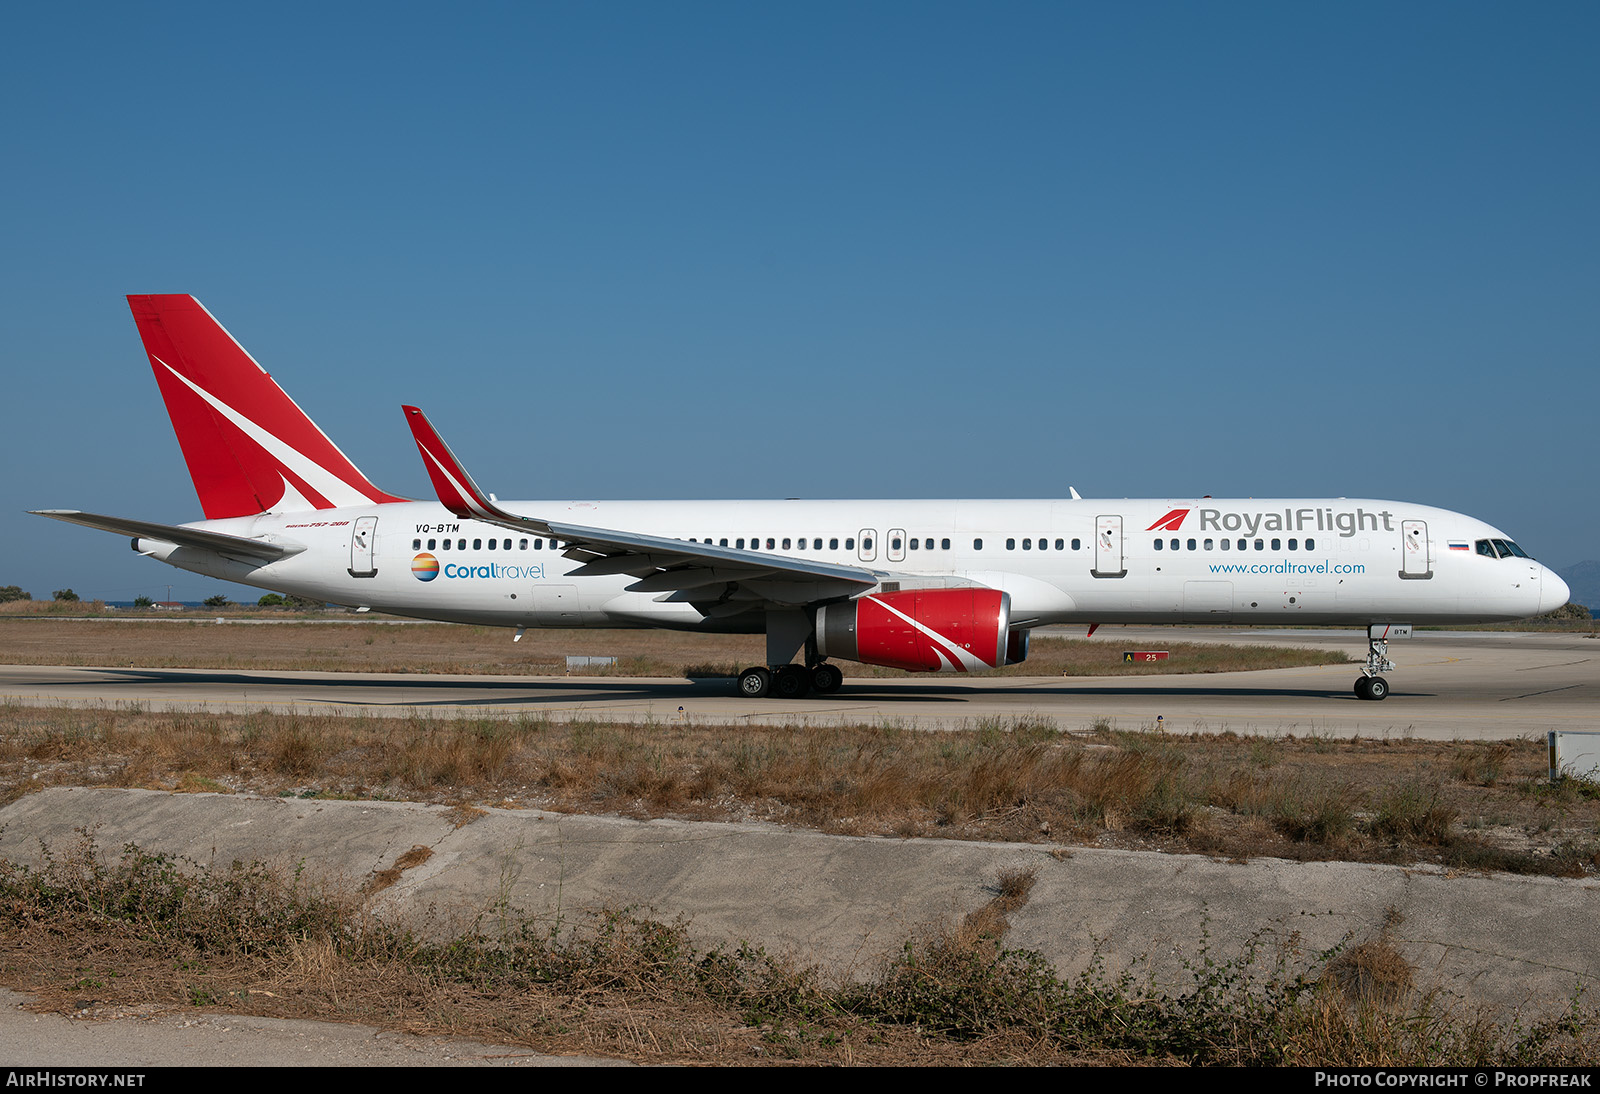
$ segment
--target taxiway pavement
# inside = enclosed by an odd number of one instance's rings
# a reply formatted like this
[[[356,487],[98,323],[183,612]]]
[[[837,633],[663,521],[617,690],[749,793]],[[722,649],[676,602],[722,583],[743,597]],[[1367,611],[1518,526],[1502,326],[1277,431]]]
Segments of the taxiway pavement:
[[[1580,633],[1419,632],[1416,638],[1391,644],[1393,694],[1383,702],[1361,701],[1354,696],[1355,664],[1231,673],[1137,677],[926,677],[886,680],[850,679],[834,697],[750,700],[732,695],[732,682],[653,678],[473,676],[103,667],[0,666],[0,701],[31,704],[136,705],[144,709],[322,711],[387,716],[524,716],[662,723],[816,725],[887,722],[927,730],[968,727],[985,720],[1050,719],[1067,731],[1106,721],[1121,729],[1163,728],[1169,731],[1497,740],[1563,730],[1600,730],[1600,642]],[[1156,649],[1177,641],[1221,641],[1334,647],[1358,656],[1366,652],[1360,632],[1127,627],[1101,630],[1127,649]]]

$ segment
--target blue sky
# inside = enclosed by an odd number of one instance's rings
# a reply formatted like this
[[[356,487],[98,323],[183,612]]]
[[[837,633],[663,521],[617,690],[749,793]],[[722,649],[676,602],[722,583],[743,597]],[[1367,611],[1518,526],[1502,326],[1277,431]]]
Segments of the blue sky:
[[[375,481],[398,494],[429,495],[398,405],[421,404],[486,487],[505,498],[1066,496],[1367,496],[1433,503],[1491,520],[1557,567],[1600,555],[1593,479],[1600,257],[1600,8],[1593,4],[618,3],[26,6],[9,13],[0,61],[5,113],[3,280],[8,472],[0,489],[0,583],[126,600],[140,594],[198,599],[225,587],[133,556],[116,537],[24,516],[26,508],[67,507],[174,522],[201,515],[125,304],[124,293],[193,292]]]

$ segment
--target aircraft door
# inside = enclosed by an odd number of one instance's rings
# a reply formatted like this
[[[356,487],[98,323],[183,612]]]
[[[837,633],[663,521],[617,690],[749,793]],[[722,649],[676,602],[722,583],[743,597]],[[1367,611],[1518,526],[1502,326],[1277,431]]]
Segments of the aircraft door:
[[[886,539],[886,557],[889,562],[901,562],[905,560],[906,554],[906,534],[904,530],[896,528],[888,531]]]
[[[1123,562],[1122,519],[1120,515],[1101,515],[1096,518],[1095,559],[1092,575],[1097,578],[1122,578],[1127,572]]]
[[[1183,588],[1183,602],[1182,609],[1184,622],[1205,623],[1231,623],[1233,610],[1232,581],[1185,581]]]
[[[348,571],[350,576],[358,578],[370,578],[376,576],[375,560],[376,548],[376,537],[375,530],[378,519],[376,516],[363,516],[358,519],[352,532],[350,565]]]
[[[1432,577],[1432,552],[1425,521],[1408,520],[1402,522],[1402,567],[1399,576],[1404,579],[1427,579]]]
[[[858,541],[858,557],[861,561],[868,562],[875,560],[876,556],[876,529],[860,529]]]
[[[532,595],[535,625],[542,627],[574,627],[584,625],[579,611],[578,590],[575,585],[551,584],[539,584],[534,586]]]

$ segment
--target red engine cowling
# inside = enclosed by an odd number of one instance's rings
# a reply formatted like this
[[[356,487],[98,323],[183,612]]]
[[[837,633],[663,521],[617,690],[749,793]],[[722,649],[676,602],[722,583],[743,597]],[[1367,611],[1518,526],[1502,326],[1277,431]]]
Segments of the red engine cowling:
[[[870,594],[842,603],[825,605],[816,612],[817,649],[822,656],[914,671],[966,671],[1003,665],[1007,661],[1010,596],[998,590],[972,587],[911,590]]]

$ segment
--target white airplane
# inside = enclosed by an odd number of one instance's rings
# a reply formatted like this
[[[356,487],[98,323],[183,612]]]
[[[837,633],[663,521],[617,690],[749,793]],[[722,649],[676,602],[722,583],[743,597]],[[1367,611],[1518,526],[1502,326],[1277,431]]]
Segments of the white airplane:
[[[1409,503],[1361,499],[1221,500],[966,500],[500,502],[478,488],[418,408],[403,408],[438,500],[411,501],[376,488],[198,302],[187,295],[138,295],[129,302],[207,519],[175,526],[60,509],[37,514],[129,536],[135,552],[208,576],[354,607],[420,618],[514,628],[547,627],[654,627],[766,635],[767,663],[742,672],[737,691],[747,697],[835,692],[843,678],[830,658],[919,671],[972,671],[1024,661],[1031,629],[1052,623],[1195,623],[1368,626],[1368,657],[1354,690],[1363,700],[1387,697],[1387,642],[1415,625],[1509,621],[1550,611],[1568,602],[1569,586],[1498,529],[1460,513]]]

